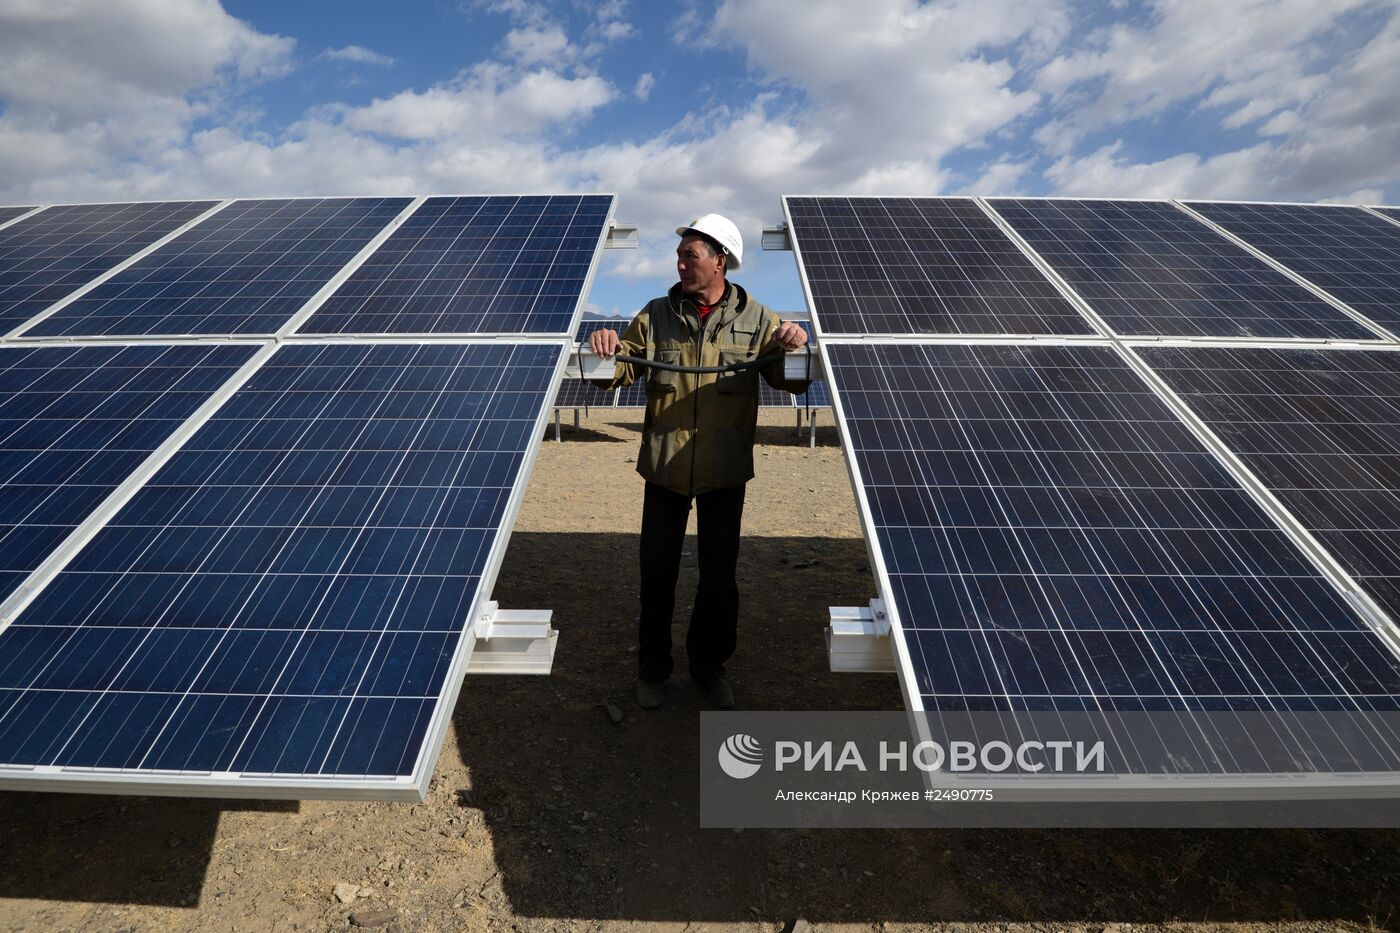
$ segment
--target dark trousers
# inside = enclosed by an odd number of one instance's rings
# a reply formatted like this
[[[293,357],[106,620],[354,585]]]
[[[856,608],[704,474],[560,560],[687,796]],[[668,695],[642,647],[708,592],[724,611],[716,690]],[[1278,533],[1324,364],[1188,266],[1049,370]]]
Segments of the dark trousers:
[[[745,486],[740,486],[707,492],[694,497],[697,513],[699,581],[686,641],[691,677],[703,682],[724,675],[724,662],[733,654],[736,643],[739,598],[736,574]],[[646,483],[640,541],[641,607],[639,630],[639,656],[640,678],[649,681],[664,681],[673,669],[671,632],[678,574],[691,498],[651,483]]]

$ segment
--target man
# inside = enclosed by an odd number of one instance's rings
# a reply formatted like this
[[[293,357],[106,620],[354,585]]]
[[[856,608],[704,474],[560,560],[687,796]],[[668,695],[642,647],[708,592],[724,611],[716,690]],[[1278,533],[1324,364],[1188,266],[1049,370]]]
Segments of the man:
[[[699,581],[686,641],[690,675],[710,701],[719,708],[732,708],[735,699],[723,666],[735,649],[739,599],[736,572],[745,484],[753,475],[753,447],[758,405],[757,370],[717,374],[689,374],[618,362],[609,389],[647,378],[647,404],[637,471],[646,479],[640,544],[641,598],[637,700],[644,709],[658,708],[665,699],[665,682],[672,670],[671,627],[681,552],[692,499],[697,511]],[[804,346],[806,332],[749,297],[741,286],[727,281],[727,272],[740,269],[743,245],[737,226],[719,214],[707,214],[678,229],[677,284],[641,309],[621,338],[612,330],[595,330],[590,339],[592,352],[605,359],[619,353],[690,367],[719,366]],[[806,390],[807,382],[786,383],[781,358],[760,371],[771,386],[799,393]]]

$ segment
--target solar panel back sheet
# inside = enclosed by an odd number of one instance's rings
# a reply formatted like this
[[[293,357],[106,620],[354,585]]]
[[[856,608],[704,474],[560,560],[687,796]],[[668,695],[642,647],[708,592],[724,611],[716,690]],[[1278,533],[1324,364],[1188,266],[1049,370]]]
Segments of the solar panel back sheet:
[[[405,199],[234,203],[175,240],[131,269],[189,269],[189,281],[235,283],[238,295],[258,298],[258,310],[214,311],[193,297],[146,319],[150,295],[120,314],[78,313],[47,318],[106,333],[146,332],[188,314],[229,323],[230,333],[174,346],[120,344],[72,347],[42,336],[0,350],[0,430],[7,439],[0,461],[11,496],[0,497],[7,563],[0,583],[16,590],[0,628],[0,787],[192,795],[420,799],[426,789],[475,639],[473,621],[490,592],[571,342],[569,337],[606,231],[613,200],[589,196],[533,201],[571,204],[569,235],[593,237],[582,275],[574,265],[549,285],[548,264],[510,265],[499,282],[522,282],[519,294],[573,288],[559,335],[529,334],[525,306],[499,312],[519,337],[381,338],[353,334],[230,341],[234,331],[285,329],[296,308],[338,276],[412,201]],[[526,198],[474,198],[475,213],[510,218]],[[471,292],[472,266],[432,278]],[[575,216],[584,205],[603,205],[585,224]],[[438,217],[432,228],[451,240],[457,234]],[[120,482],[130,487],[118,502],[107,497]],[[287,296],[275,309],[260,299]]]

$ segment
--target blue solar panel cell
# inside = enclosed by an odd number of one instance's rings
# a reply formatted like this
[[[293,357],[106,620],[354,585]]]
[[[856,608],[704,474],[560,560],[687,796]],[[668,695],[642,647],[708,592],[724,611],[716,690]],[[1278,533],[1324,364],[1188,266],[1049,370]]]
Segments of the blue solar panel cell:
[[[993,199],[993,208],[1061,275],[1118,334],[1138,336],[1275,337],[1375,339],[1375,333],[1170,203],[1144,201]]]
[[[0,763],[306,776],[404,776],[416,766],[433,712],[448,689],[446,672],[459,652],[484,571],[551,384],[561,348],[541,345],[284,345],[92,540],[0,637]]]
[[[266,334],[275,332],[412,201],[406,198],[239,200],[25,332],[30,336]]]
[[[1392,207],[1373,208],[1388,218],[1400,224],[1400,208]]]
[[[1395,710],[1400,704],[1400,663],[1247,493],[1110,347],[835,345],[827,348],[867,501],[922,705],[929,709],[1186,710]]]
[[[817,319],[826,334],[1093,334],[1093,327],[973,200],[954,198],[790,198],[786,199],[794,237]]]
[[[551,196],[441,197],[428,199],[300,329],[302,333],[438,334],[467,333],[568,333],[611,209],[611,196]]]
[[[56,302],[212,208],[217,201],[174,201],[168,202],[52,206],[0,231],[0,333],[12,330]]]
[[[252,356],[254,348],[239,346],[139,347],[89,347],[0,348],[0,602],[160,444]]]
[[[1224,440],[1395,620],[1400,620],[1400,354],[1385,352],[1243,348],[1143,349],[1144,358]]]
[[[1400,327],[1400,226],[1358,208],[1345,206],[1207,202],[1186,202],[1193,209],[1382,326],[1394,330]]]

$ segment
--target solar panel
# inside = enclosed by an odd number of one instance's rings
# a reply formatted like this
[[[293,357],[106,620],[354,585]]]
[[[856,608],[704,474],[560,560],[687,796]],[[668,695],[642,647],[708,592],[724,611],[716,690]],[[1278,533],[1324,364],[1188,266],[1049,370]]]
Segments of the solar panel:
[[[428,739],[442,734],[470,643],[464,632],[551,387],[562,345],[489,343],[469,345],[283,345],[0,634],[0,761],[10,768],[106,769],[100,775],[263,793],[276,789],[321,795],[425,786],[438,750]]]
[[[1400,326],[1400,227],[1358,208],[1343,206],[1208,202],[1190,201],[1188,206],[1379,324],[1392,330]]]
[[[823,334],[1092,334],[1094,329],[973,200],[953,198],[887,198],[789,197],[785,199],[792,236],[816,318]]]
[[[255,347],[225,346],[181,346],[0,348],[0,603],[155,449],[253,355]]]
[[[1092,200],[992,199],[989,203],[1043,259],[1063,277],[1118,334],[1139,336],[1274,337],[1376,339],[1375,333],[1169,202]]]
[[[603,390],[586,381],[570,376],[567,372],[554,399],[554,408],[578,408],[613,407],[615,399],[615,392]]]
[[[410,334],[496,333],[568,333],[581,292],[606,229],[612,198],[604,195],[559,195],[429,198],[337,291],[300,329],[301,333],[379,333]]]
[[[614,393],[616,398],[615,407],[622,408],[644,408],[646,404],[646,387],[645,380],[641,379],[631,384],[617,389]]]
[[[1390,352],[1244,348],[1152,348],[1141,351],[1145,359],[1191,406],[1395,620],[1400,620],[1400,355]]]
[[[914,682],[907,687],[924,709],[1179,710],[1395,710],[1400,699],[1400,662],[1262,509],[1112,348],[1100,346],[837,345],[826,347],[878,553],[888,577]]]
[[[1372,209],[1397,222],[1400,222],[1400,208],[1392,207],[1378,207]]]
[[[34,210],[34,206],[4,206],[0,208],[0,224],[6,223],[29,212]]]
[[[10,331],[57,301],[214,207],[216,201],[172,201],[168,202],[71,205],[52,206],[0,231],[0,333]]]
[[[412,201],[405,198],[239,200],[27,330],[25,336],[269,334],[278,330],[384,227]]]

